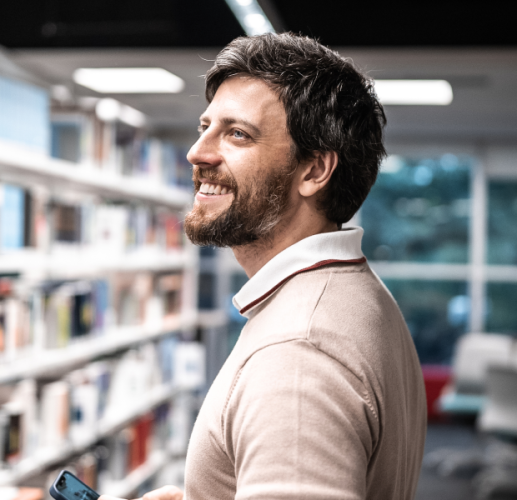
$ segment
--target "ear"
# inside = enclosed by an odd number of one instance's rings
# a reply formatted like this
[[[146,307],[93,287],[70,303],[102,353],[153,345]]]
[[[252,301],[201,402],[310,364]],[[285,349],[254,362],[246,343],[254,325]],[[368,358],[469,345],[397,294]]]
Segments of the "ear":
[[[301,170],[299,179],[300,179],[298,190],[300,195],[304,197],[311,197],[325,187],[329,181],[338,164],[338,156],[336,152],[332,151],[323,151],[321,152],[316,152],[314,158],[308,160]]]

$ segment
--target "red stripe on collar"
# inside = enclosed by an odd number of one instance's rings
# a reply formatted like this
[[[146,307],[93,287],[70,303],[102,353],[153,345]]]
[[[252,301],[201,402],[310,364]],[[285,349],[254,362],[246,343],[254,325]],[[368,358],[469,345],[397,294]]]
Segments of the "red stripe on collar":
[[[311,266],[297,271],[293,273],[284,279],[267,292],[260,297],[244,307],[239,311],[241,315],[243,314],[267,298],[286,282],[293,277],[298,274],[308,271],[313,270],[326,265],[338,263],[362,263],[366,262],[366,257],[362,257],[358,259],[343,260],[333,259],[321,261]]]

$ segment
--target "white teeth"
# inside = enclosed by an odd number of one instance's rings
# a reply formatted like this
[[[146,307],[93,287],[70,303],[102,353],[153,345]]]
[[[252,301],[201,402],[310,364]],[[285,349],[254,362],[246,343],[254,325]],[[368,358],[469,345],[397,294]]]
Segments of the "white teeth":
[[[199,192],[208,195],[224,195],[232,192],[232,190],[226,186],[222,186],[218,184],[204,183],[202,183],[199,189]]]

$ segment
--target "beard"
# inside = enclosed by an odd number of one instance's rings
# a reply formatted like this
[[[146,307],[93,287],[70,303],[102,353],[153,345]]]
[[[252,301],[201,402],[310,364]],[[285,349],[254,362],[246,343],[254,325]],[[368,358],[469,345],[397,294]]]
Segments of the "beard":
[[[231,188],[234,197],[230,206],[222,212],[212,216],[205,205],[201,203],[196,204],[192,210],[185,218],[185,231],[191,242],[200,246],[233,247],[246,245],[260,241],[265,243],[272,238],[273,231],[278,225],[289,206],[290,193],[292,185],[292,175],[296,169],[297,163],[293,157],[288,164],[276,169],[262,179],[245,180],[238,186],[234,178],[226,174],[218,173],[212,169],[201,169],[194,166],[193,177],[196,194],[201,186],[199,179],[204,178],[215,183],[222,183]]]

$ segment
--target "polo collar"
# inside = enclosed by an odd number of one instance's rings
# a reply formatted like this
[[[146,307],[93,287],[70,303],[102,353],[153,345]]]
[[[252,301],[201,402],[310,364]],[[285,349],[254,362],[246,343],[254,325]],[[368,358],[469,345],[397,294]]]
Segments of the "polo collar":
[[[339,231],[319,234],[308,237],[294,244],[281,252],[264,265],[241,289],[233,298],[233,303],[241,315],[249,318],[253,309],[277,291],[284,283],[297,274],[318,268],[325,265],[336,263],[361,263],[367,261],[361,250],[361,241],[363,233],[363,229],[359,227],[348,227]]]

